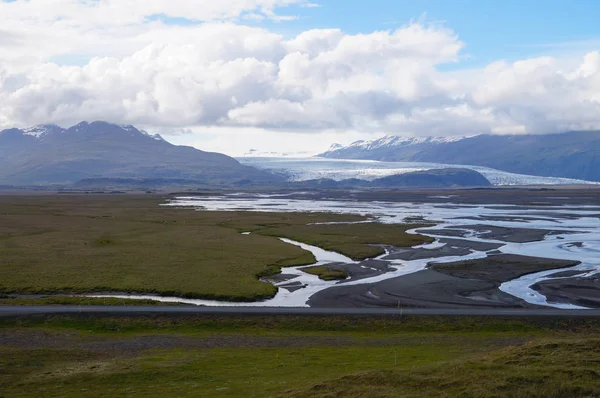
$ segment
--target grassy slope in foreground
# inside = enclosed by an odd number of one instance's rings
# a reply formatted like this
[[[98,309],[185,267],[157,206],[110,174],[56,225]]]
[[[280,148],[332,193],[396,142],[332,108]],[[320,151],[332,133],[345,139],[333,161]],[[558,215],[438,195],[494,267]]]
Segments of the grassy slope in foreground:
[[[425,317],[256,317],[101,317],[53,316],[0,319],[0,392],[11,397],[101,397],[130,396],[193,397],[197,396],[226,397],[270,396],[323,397],[442,397],[453,396],[476,397],[595,397],[600,395],[598,364],[600,357],[599,322],[594,319],[560,319],[542,318],[524,319]]]
[[[280,267],[310,264],[315,261],[312,254],[269,235],[279,232],[284,237],[295,238],[294,230],[302,231],[299,236],[317,240],[324,236],[338,243],[337,249],[342,253],[356,257],[358,253],[373,250],[366,243],[374,243],[383,236],[387,242],[414,244],[428,239],[406,235],[404,226],[396,227],[374,223],[343,226],[333,231],[329,226],[306,226],[314,222],[356,221],[365,219],[359,216],[307,213],[207,212],[160,206],[166,199],[158,196],[111,195],[41,195],[37,196],[0,196],[0,293],[71,293],[115,291],[120,292],[155,293],[185,297],[251,301],[273,296],[277,290],[271,284],[260,282],[256,276],[278,272]],[[378,238],[370,241],[365,238],[367,232]],[[250,235],[241,235],[239,231],[256,231]]]

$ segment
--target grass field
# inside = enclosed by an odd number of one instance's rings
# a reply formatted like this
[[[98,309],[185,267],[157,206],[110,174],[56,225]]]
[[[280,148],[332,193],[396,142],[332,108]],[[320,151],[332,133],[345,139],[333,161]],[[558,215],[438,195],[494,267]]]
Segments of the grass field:
[[[262,229],[257,232],[264,235],[281,236],[325,249],[345,254],[355,260],[361,260],[378,256],[386,252],[382,247],[372,245],[390,245],[400,247],[406,247],[433,242],[434,238],[405,233],[406,230],[425,226],[425,224],[383,224],[369,223],[334,225],[299,225],[275,226]]]
[[[425,242],[428,238],[405,234],[406,226],[393,226],[374,223],[345,225],[309,225],[314,223],[364,220],[364,217],[334,214],[233,212],[209,212],[161,206],[167,198],[153,195],[62,195],[0,196],[0,293],[34,293],[55,294],[97,292],[120,292],[153,293],[191,298],[223,299],[237,301],[251,301],[272,297],[277,289],[270,284],[259,281],[258,277],[279,272],[281,267],[311,264],[314,260],[313,254],[275,238],[284,237],[324,246],[356,258],[379,253],[381,249],[368,244],[375,243],[410,245]],[[254,231],[249,235],[240,235],[241,231]]]
[[[600,397],[600,352],[599,321],[595,319],[524,319],[413,317],[302,317],[290,316],[268,317],[138,317],[134,318],[55,316],[0,319],[0,397],[106,397],[125,396],[196,397],[440,397],[453,396],[476,397]]]
[[[29,306],[48,305],[97,305],[104,306],[108,305],[113,306],[128,305],[126,306],[135,305],[145,306],[148,305],[182,305],[179,303],[167,303],[154,300],[142,299],[101,298],[68,296],[67,296],[53,296],[34,298],[11,298],[7,296],[0,296],[0,305],[11,306],[16,306],[25,305]]]

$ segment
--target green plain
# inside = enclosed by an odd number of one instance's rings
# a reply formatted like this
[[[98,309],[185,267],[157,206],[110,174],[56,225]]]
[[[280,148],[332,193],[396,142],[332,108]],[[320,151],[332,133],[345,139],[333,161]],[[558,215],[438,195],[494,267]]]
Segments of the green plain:
[[[271,284],[260,281],[258,277],[280,272],[280,267],[312,264],[315,260],[311,253],[276,238],[285,237],[323,246],[356,258],[379,253],[380,249],[369,244],[378,243],[409,245],[425,242],[428,238],[405,234],[406,227],[373,223],[341,225],[313,225],[319,223],[368,220],[368,217],[323,213],[213,212],[162,206],[168,198],[154,195],[61,195],[0,196],[0,293],[37,294],[64,294],[98,292],[151,293],[172,296],[239,301],[253,301],[272,297],[277,289]],[[241,235],[243,231],[254,232],[249,235]]]

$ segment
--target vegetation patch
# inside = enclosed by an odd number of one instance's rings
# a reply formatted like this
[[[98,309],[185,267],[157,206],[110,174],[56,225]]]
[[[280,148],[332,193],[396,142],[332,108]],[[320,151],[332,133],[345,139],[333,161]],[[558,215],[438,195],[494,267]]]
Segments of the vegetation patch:
[[[102,246],[105,245],[113,244],[114,242],[111,238],[107,237],[101,237],[103,238],[99,238],[96,242],[97,244]]]
[[[317,275],[320,279],[328,281],[335,280],[343,280],[348,277],[347,273],[342,270],[331,269],[326,265],[322,266],[317,266],[302,268],[302,271],[313,275]]]

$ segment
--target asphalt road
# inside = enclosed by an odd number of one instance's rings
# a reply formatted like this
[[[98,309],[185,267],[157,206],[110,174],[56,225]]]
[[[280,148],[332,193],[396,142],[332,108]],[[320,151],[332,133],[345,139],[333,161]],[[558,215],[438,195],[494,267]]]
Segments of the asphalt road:
[[[315,308],[293,307],[235,307],[165,306],[72,306],[0,306],[0,317],[45,314],[73,314],[134,315],[372,315],[430,315],[453,316],[494,316],[523,317],[527,316],[578,317],[600,317],[600,309],[581,310],[541,309],[431,309],[409,308],[405,309],[377,308]]]

